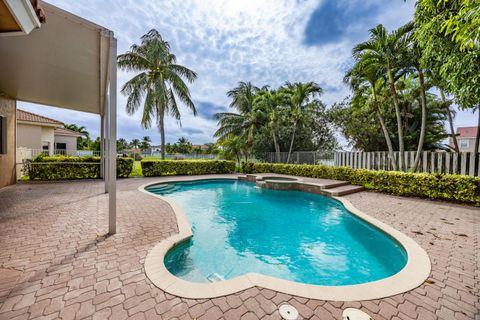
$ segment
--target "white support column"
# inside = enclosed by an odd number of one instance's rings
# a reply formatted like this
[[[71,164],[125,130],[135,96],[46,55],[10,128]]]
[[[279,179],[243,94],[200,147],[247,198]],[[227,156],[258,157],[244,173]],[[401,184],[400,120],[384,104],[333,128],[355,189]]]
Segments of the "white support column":
[[[103,175],[105,187],[105,193],[108,193],[109,161],[108,162],[109,156],[108,152],[109,130],[109,118],[110,116],[109,111],[110,105],[109,103],[108,82],[107,83],[106,90],[104,107],[103,128],[103,147],[102,151],[104,156],[103,166],[104,165],[103,171]]]
[[[109,208],[109,234],[116,234],[116,160],[117,156],[116,145],[116,135],[117,127],[116,114],[117,74],[117,65],[116,61],[117,55],[117,42],[112,33],[110,33],[109,70],[109,94],[108,117],[108,129],[107,133],[108,139],[107,149],[108,157],[108,186]]]
[[[104,146],[105,148],[104,139],[104,129],[105,131],[104,122],[105,121],[104,118],[105,118],[104,114],[102,115],[100,115],[100,155],[101,159],[100,172],[100,177],[105,180],[105,172],[104,174],[105,167],[105,163],[104,156],[105,158]]]

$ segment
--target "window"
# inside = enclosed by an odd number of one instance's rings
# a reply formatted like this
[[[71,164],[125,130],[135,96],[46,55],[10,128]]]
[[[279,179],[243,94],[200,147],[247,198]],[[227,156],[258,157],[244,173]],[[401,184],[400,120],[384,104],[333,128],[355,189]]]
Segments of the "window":
[[[55,143],[55,154],[57,154],[66,155],[66,143]]]
[[[7,154],[7,118],[2,116],[0,116],[0,154]]]
[[[468,149],[469,147],[469,141],[470,143],[469,139],[460,139],[460,148],[463,149]]]
[[[42,144],[42,150],[45,155],[49,155],[49,142],[45,141],[43,141]]]

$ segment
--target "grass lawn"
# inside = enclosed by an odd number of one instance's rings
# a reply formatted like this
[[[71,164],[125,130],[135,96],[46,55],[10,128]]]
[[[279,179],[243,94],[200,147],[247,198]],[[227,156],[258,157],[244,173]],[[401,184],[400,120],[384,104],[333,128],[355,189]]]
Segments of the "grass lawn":
[[[140,161],[134,161],[132,172],[131,171],[130,177],[141,177],[143,176],[141,166]]]

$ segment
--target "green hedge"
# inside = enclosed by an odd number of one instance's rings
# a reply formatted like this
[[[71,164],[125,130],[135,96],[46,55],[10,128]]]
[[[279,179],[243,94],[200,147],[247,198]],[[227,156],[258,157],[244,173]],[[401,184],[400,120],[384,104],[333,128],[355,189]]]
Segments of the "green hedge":
[[[30,180],[61,180],[84,179],[93,179],[100,178],[100,157],[88,156],[76,157],[78,156],[45,156],[41,154],[32,160],[26,160],[24,167],[24,171]],[[117,158],[117,177],[128,177],[132,171],[133,165],[133,158]]]
[[[393,171],[382,171],[362,169],[354,169],[347,167],[337,167],[313,165],[274,164],[264,163],[246,163],[243,168],[244,173],[274,173],[308,177],[341,180],[347,181],[353,184],[362,186],[366,188],[395,195],[406,196],[412,196],[455,201],[473,204],[480,206],[480,177],[473,177],[460,175],[440,174],[418,173],[408,173]]]
[[[235,161],[217,160],[143,160],[141,162],[142,172],[145,177],[172,175],[189,175],[212,174],[220,174],[233,173],[235,170]]]

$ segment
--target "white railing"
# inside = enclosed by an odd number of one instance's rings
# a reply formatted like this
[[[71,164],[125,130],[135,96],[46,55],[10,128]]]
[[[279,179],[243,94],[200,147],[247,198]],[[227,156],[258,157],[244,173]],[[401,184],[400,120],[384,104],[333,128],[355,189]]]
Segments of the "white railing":
[[[424,151],[421,155],[420,160],[416,172],[436,173],[457,174],[475,176],[480,176],[480,153],[470,152],[462,152],[458,153],[452,152],[436,152]],[[335,166],[346,166],[354,168],[360,168],[378,170],[393,170],[393,162],[397,163],[397,168],[399,168],[399,152],[394,152],[394,160],[390,159],[388,152],[335,152],[334,157],[334,162]],[[404,153],[407,168],[413,168],[416,151],[408,151]]]
[[[56,149],[47,151],[40,149],[32,149],[21,147],[17,148],[17,162],[21,162],[24,159],[31,159],[37,156],[42,153],[48,156],[60,155],[71,156],[100,156],[100,151],[86,150],[74,150]]]

